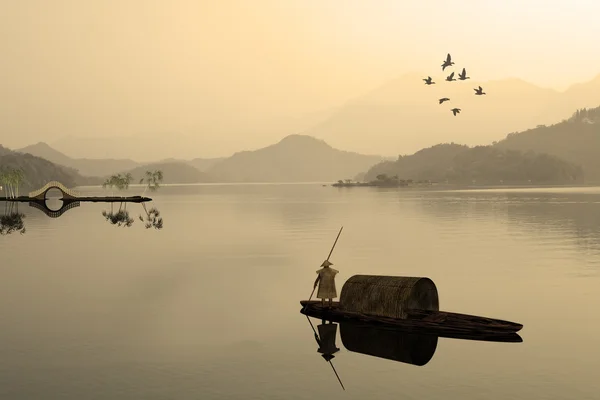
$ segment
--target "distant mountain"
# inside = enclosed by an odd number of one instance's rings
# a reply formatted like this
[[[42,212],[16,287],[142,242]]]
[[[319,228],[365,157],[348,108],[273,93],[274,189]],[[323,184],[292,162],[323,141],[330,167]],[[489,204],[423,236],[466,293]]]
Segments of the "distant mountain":
[[[17,151],[24,153],[28,153],[45,159],[57,164],[76,169],[81,174],[85,176],[102,176],[111,174],[117,171],[134,168],[140,164],[132,160],[126,159],[78,159],[72,158],[56,150],[44,142],[40,142],[18,150]]]
[[[519,79],[508,79],[492,81],[478,81],[475,71],[467,71],[473,78],[466,81],[447,82],[443,79],[452,72],[459,72],[457,68],[433,74],[407,74],[347,103],[338,109],[327,119],[302,133],[325,140],[333,146],[356,151],[380,154],[398,153],[409,154],[437,143],[444,143],[449,139],[470,145],[484,145],[496,140],[507,132],[520,131],[539,124],[547,124],[568,117],[574,108],[589,107],[600,104],[600,76],[589,82],[575,85],[563,92],[542,88]],[[437,84],[428,86],[421,80],[427,75],[431,75]],[[482,85],[486,96],[475,96],[473,88]],[[462,113],[455,118],[449,110],[454,107],[461,108]],[[448,96],[451,100],[440,105],[437,99]]]
[[[191,160],[188,160],[172,158],[164,159],[157,162],[161,163],[166,162],[170,163],[174,162],[179,163],[186,163],[201,171],[205,171],[217,163],[227,158],[225,157],[218,158],[195,158]]]
[[[538,124],[549,124],[569,118],[575,109],[588,108],[592,108],[597,107],[600,103],[600,74],[588,82],[575,84],[571,86],[559,96],[554,97],[546,107],[542,119]]]
[[[159,163],[155,163],[143,165],[127,171],[122,171],[122,173],[131,173],[133,177],[133,183],[137,183],[140,179],[144,177],[146,171],[162,170],[164,178],[163,183],[179,184],[186,183],[204,183],[213,182],[213,180],[207,173],[203,172],[184,162],[161,162]]]
[[[56,180],[69,187],[100,184],[99,178],[92,178],[84,177],[77,173],[74,169],[55,164],[43,158],[30,154],[13,151],[0,146],[0,167],[22,168],[24,172],[25,181],[22,187],[23,191],[38,189],[49,181]]]
[[[201,171],[206,171],[216,164],[226,159],[225,157],[220,157],[222,158],[196,158],[186,162],[190,165]]]
[[[331,115],[335,108],[331,108],[305,113],[262,116],[250,112],[237,114],[233,116],[224,114],[218,115],[204,115],[191,126],[180,126],[173,120],[172,131],[166,131],[162,129],[138,128],[145,132],[137,134],[122,134],[117,136],[87,137],[70,134],[48,143],[54,148],[74,158],[100,159],[109,158],[130,159],[143,163],[156,162],[164,158],[172,157],[185,160],[190,160],[200,156],[207,158],[213,158],[227,156],[240,149],[252,149],[266,146],[277,141],[284,135],[301,132],[321,122]],[[118,130],[128,131],[128,127],[122,126]]]
[[[38,157],[40,157],[57,164],[73,168],[72,164],[74,160],[62,153],[54,149],[44,142],[40,142],[23,148],[15,150],[22,153],[28,153]]]
[[[383,162],[372,167],[365,176],[366,181],[376,180],[378,175],[396,176],[400,179],[427,180],[460,184],[471,184],[474,180],[477,184],[496,185],[501,183],[508,184],[564,184],[583,183],[584,173],[580,166],[563,160],[558,157],[530,152],[525,153],[513,150],[504,150],[494,146],[478,146],[471,148],[467,146],[452,143],[438,145],[424,149],[412,155],[399,157],[395,162]]]
[[[323,141],[304,135],[289,135],[277,143],[257,150],[239,152],[228,158],[217,163],[207,170],[207,173],[220,181],[251,182],[306,182],[331,181],[353,177],[384,158],[380,156],[359,154],[335,149]]]
[[[524,151],[532,151],[550,154],[582,166],[588,183],[595,183],[600,182],[600,106],[592,109],[583,109],[576,111],[568,120],[548,126],[542,126],[517,133],[511,133],[504,139],[494,145],[500,149],[510,149]]]

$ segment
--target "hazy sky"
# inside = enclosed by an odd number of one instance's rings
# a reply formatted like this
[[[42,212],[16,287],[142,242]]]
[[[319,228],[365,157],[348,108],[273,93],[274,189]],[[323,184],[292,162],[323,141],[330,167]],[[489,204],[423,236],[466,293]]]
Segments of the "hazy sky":
[[[89,0],[16,1],[0,0],[0,143],[16,148],[41,140],[51,142],[64,136],[105,137],[142,134],[149,138],[177,133],[191,136],[198,146],[197,156],[215,155],[252,147],[293,132],[294,127],[303,126],[304,114],[335,107],[405,73],[437,71],[446,53],[450,52],[482,80],[516,76],[543,86],[561,89],[572,83],[589,80],[600,73],[600,54],[598,50],[600,1],[509,0],[375,0],[215,0],[211,1]]]

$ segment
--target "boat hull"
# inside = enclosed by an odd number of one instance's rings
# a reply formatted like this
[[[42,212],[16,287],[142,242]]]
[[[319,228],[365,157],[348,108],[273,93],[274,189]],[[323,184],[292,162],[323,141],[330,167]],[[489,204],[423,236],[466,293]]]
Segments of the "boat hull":
[[[488,336],[493,337],[504,335],[513,334],[521,330],[523,325],[513,322],[476,316],[441,311],[407,310],[407,319],[399,319],[377,316],[345,311],[340,308],[339,302],[334,302],[331,308],[323,308],[320,301],[301,301],[302,308],[301,312],[305,315],[337,322],[351,321],[391,327],[408,332],[430,333],[445,337],[470,338],[476,339]]]

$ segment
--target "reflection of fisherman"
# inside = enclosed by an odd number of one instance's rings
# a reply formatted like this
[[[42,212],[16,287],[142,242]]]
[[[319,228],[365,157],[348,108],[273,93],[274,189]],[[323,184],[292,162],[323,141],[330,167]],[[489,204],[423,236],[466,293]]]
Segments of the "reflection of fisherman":
[[[325,305],[325,299],[329,299],[329,306],[331,309],[332,303],[332,299],[337,297],[337,293],[335,283],[335,276],[339,271],[329,267],[333,264],[326,259],[321,266],[322,268],[317,271],[318,276],[314,283],[315,289],[318,283],[319,287],[317,294],[317,298],[321,299],[323,308]]]
[[[340,349],[336,347],[335,343],[337,332],[337,324],[327,323],[323,320],[323,324],[317,326],[319,334],[320,339],[318,341],[319,346],[318,350],[317,350],[326,361],[329,361],[335,357],[333,354],[339,351]]]
[[[318,335],[309,317],[307,315],[307,319],[313,331],[315,339],[319,347],[317,350],[321,355],[331,366],[341,386],[345,390],[344,386],[335,369],[331,360],[336,356],[332,355],[340,350],[340,349],[336,347],[335,342],[337,330],[337,325],[330,322],[328,325],[324,319],[321,325],[318,326],[319,333]]]

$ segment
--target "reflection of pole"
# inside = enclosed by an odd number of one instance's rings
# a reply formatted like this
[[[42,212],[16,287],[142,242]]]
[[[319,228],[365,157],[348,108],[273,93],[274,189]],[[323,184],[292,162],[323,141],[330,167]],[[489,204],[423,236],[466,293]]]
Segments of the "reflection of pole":
[[[320,348],[322,346],[318,335],[313,325],[308,316],[306,316],[307,319],[313,331],[315,339]],[[331,366],[343,390],[345,390],[345,388],[340,378],[331,361],[332,360],[328,360],[328,362]]]
[[[343,390],[345,391],[345,389],[338,374],[333,365],[331,361],[332,360],[329,360],[329,364],[330,364],[339,382]]]

